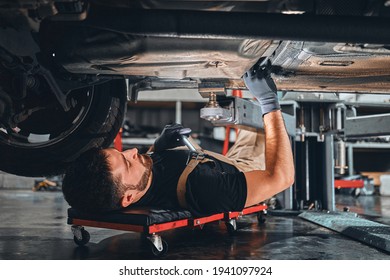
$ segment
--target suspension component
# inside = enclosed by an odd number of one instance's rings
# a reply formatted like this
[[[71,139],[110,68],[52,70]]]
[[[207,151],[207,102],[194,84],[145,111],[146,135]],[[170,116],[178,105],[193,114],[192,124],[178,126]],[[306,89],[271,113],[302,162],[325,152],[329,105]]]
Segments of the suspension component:
[[[201,109],[200,116],[200,117],[204,119],[212,122],[217,121],[228,121],[232,119],[232,116],[230,110],[221,107],[217,101],[215,92],[214,94],[212,91],[209,95],[209,100],[205,107]]]

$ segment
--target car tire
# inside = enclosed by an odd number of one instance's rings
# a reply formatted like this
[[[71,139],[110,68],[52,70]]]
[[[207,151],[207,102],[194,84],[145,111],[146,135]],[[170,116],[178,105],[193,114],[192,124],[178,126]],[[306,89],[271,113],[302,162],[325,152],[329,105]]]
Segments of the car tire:
[[[50,140],[40,144],[20,143],[8,135],[0,135],[0,170],[17,175],[33,177],[59,175],[63,173],[70,162],[77,158],[80,154],[94,147],[108,147],[113,141],[122,126],[125,115],[127,103],[126,94],[126,85],[124,79],[118,79],[84,89],[84,92],[88,91],[88,97],[84,97],[84,105],[80,105],[80,109],[83,113],[75,114],[74,120],[68,122],[66,131],[57,131],[52,135]],[[64,119],[65,114],[62,110],[57,119],[53,115],[53,121],[59,121]],[[55,125],[51,124],[51,131]],[[49,113],[46,118],[51,118]]]

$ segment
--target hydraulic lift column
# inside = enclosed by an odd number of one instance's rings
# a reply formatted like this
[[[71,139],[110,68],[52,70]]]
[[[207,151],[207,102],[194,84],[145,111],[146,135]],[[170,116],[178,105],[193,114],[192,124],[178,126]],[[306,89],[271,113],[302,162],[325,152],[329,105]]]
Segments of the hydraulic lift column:
[[[294,143],[296,178],[294,189],[294,201],[293,210],[323,209],[335,211],[334,183],[334,162],[333,158],[334,150],[334,135],[336,128],[335,121],[333,113],[337,100],[324,100],[320,103],[313,100],[306,100],[300,97],[297,107],[297,133]]]

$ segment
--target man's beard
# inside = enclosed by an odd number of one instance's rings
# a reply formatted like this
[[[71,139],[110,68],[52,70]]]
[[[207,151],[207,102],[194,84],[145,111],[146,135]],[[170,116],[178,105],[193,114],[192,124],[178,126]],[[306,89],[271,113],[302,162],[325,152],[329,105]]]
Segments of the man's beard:
[[[138,190],[141,191],[145,190],[146,187],[150,176],[151,174],[153,162],[151,158],[149,156],[145,155],[138,155],[140,158],[141,163],[145,168],[145,170],[143,174],[137,187]]]

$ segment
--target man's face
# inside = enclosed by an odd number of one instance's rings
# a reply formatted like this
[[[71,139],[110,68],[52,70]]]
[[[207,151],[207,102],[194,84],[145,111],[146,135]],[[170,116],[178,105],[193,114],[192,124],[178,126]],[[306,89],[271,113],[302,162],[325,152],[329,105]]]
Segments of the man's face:
[[[105,150],[107,156],[108,163],[112,171],[112,173],[115,178],[119,178],[121,182],[125,185],[139,186],[140,184],[144,189],[148,182],[151,173],[152,161],[150,157],[146,155],[142,155],[138,154],[138,150],[136,148],[120,152],[118,150],[110,148]]]

